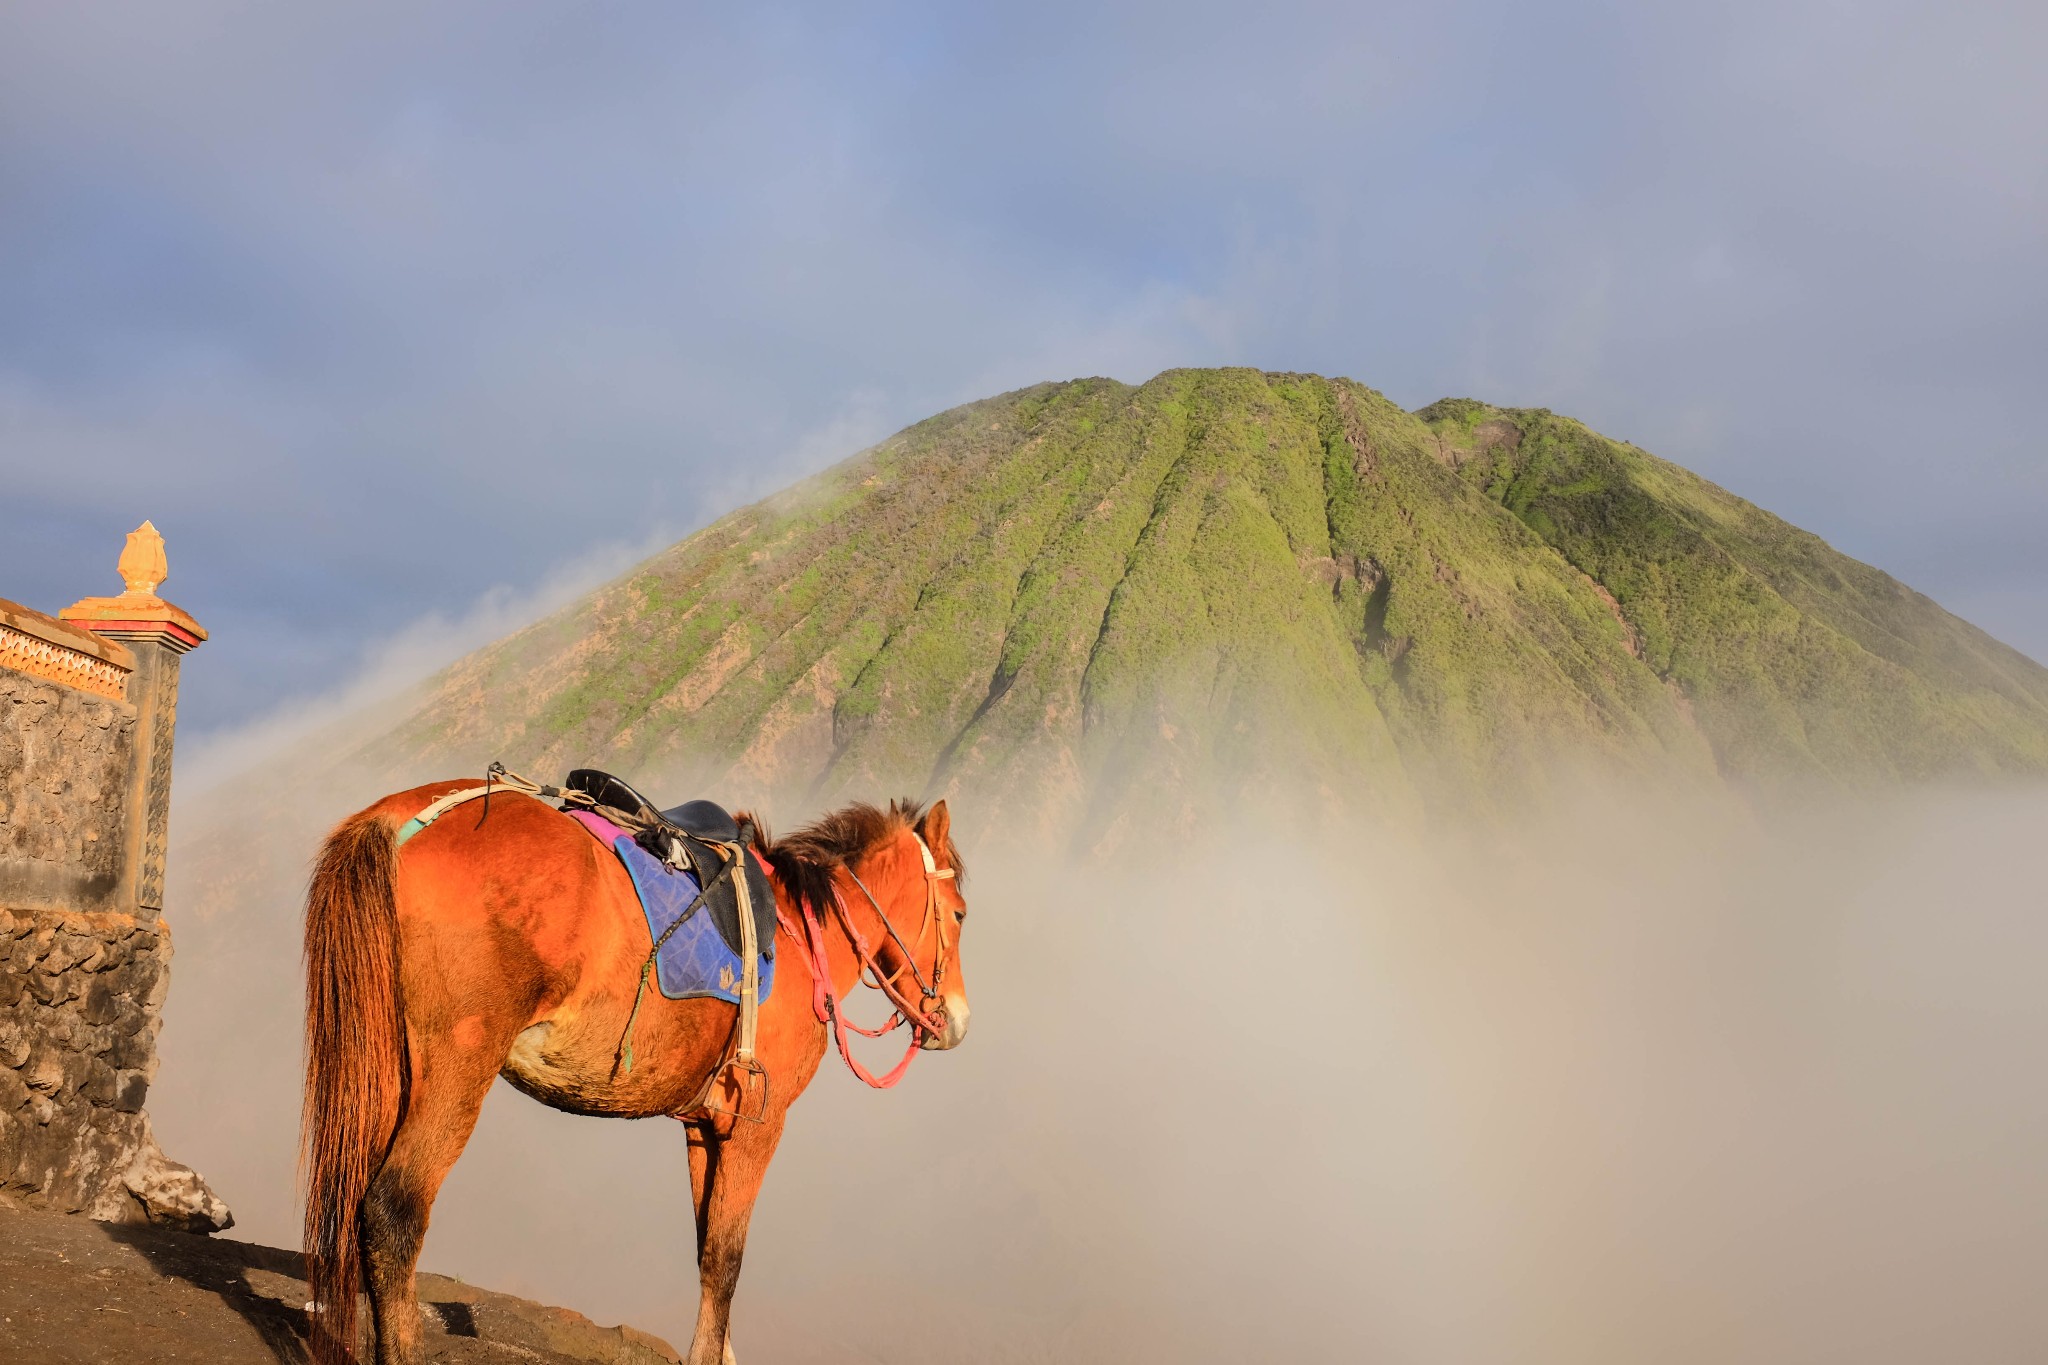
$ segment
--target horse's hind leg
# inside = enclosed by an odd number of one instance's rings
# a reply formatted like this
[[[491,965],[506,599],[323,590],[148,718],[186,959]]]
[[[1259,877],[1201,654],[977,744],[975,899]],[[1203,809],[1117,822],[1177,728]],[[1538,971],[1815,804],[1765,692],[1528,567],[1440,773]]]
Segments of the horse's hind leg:
[[[362,1212],[364,1261],[377,1338],[376,1365],[412,1365],[418,1360],[421,1323],[414,1274],[433,1202],[443,1181],[465,1146],[511,1039],[498,1046],[457,1047],[450,1039],[423,1039],[415,1032],[413,1075],[404,1117],[382,1165],[368,1188]]]

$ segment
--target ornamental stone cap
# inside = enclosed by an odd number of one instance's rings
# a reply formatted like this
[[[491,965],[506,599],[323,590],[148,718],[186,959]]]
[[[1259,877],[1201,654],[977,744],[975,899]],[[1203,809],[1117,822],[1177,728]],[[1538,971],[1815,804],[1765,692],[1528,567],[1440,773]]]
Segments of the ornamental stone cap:
[[[168,567],[163,538],[150,521],[146,521],[127,536],[124,549],[117,562],[117,571],[123,580],[127,594],[154,595],[155,591],[168,577]]]
[[[155,591],[168,577],[168,565],[162,536],[148,520],[129,535],[117,566],[126,588],[119,596],[83,598],[60,613],[60,619],[98,635],[124,639],[153,639],[183,654],[207,639],[207,632],[185,610],[158,597]]]

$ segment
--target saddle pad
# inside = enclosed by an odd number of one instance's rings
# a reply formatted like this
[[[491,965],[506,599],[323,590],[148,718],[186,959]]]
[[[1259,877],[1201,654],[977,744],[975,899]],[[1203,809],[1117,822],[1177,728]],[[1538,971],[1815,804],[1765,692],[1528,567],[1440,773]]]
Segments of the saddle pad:
[[[661,994],[670,999],[715,998],[737,1005],[743,965],[739,954],[727,945],[707,908],[702,906],[663,944],[656,962],[656,975]],[[630,833],[593,812],[578,811],[569,814],[617,854],[629,873],[647,921],[651,944],[689,907],[701,888],[690,872],[672,871],[638,844]],[[772,990],[775,960],[763,953],[759,973],[760,1000],[765,1004]]]
[[[625,780],[598,769],[573,769],[564,786],[591,798],[597,803],[596,815],[611,807],[650,825],[635,834],[636,841],[656,859],[672,865],[685,859],[701,882],[713,879],[724,862],[719,854],[696,839],[674,841],[662,822],[714,842],[732,842],[739,837],[733,816],[714,802],[700,799],[661,812]],[[765,956],[773,958],[776,914],[773,889],[757,855],[748,851],[744,869],[755,914],[757,940]],[[736,953],[741,950],[742,938],[738,917],[738,899],[731,878],[716,884],[706,902],[728,946]]]

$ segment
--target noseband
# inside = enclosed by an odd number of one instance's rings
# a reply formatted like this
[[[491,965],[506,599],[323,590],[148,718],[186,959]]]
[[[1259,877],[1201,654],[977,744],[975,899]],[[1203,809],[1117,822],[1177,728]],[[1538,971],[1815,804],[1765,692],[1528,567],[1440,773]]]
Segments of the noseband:
[[[873,908],[902,957],[903,965],[887,973],[835,887],[831,906],[853,949],[857,964],[856,984],[867,983],[880,990],[895,1008],[890,1020],[877,1029],[867,1029],[845,1018],[842,999],[832,991],[825,947],[825,928],[814,906],[803,904],[801,930],[778,911],[782,929],[809,950],[814,988],[814,1010],[820,1022],[831,1025],[841,1058],[859,1079],[878,1090],[895,1086],[927,1039],[943,1036],[946,1026],[941,994],[949,959],[938,895],[938,882],[956,877],[955,869],[939,869],[926,841],[913,831],[922,857],[927,894],[925,912],[915,947],[921,948],[928,933],[937,933],[933,978],[928,983],[916,961],[916,950],[907,945],[877,900],[849,865],[843,870]],[[907,1023],[913,1034],[902,1060],[885,1076],[876,1078],[852,1055],[846,1036],[848,1030],[869,1037],[882,1037]],[[921,996],[914,1004],[898,981],[907,968]]]

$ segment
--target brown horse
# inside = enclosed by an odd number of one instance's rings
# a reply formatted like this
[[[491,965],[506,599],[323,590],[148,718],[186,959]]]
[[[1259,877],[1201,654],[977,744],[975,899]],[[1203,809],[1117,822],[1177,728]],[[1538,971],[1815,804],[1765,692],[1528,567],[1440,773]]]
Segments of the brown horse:
[[[632,1018],[650,943],[647,923],[620,858],[571,817],[532,797],[507,790],[454,809],[399,846],[398,826],[465,783],[448,781],[388,797],[344,821],[325,841],[309,890],[306,927],[307,1043],[304,1144],[306,1247],[314,1301],[312,1348],[323,1365],[354,1360],[358,1286],[370,1295],[379,1365],[411,1365],[421,1332],[414,1271],[436,1193],[467,1142],[492,1081],[500,1075],[538,1101],[573,1113],[620,1118],[684,1116],[698,1237],[701,1304],[688,1359],[694,1365],[731,1360],[727,1326],[751,1211],[792,1102],[806,1089],[828,1047],[825,1014],[865,976],[918,1021],[923,1048],[953,1048],[970,1018],[957,950],[964,913],[946,805],[849,806],[779,841],[754,834],[777,898],[776,982],[760,1008],[757,1053],[768,1083],[748,1089],[727,1066],[738,1008],[717,999],[670,1000],[651,989]],[[701,1104],[716,1077],[724,1112]],[[619,1065],[630,1019],[635,1063]],[[899,977],[928,992],[916,1004]]]

